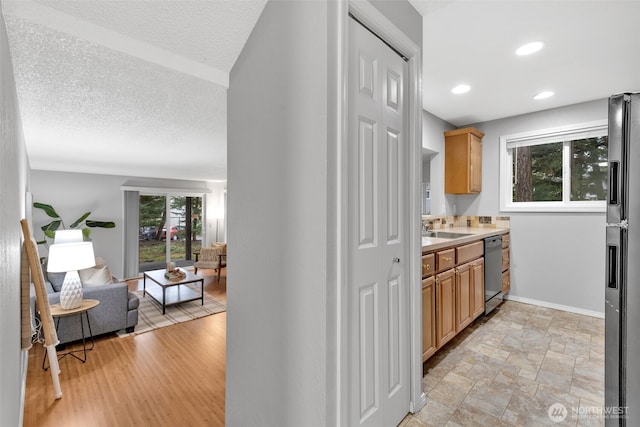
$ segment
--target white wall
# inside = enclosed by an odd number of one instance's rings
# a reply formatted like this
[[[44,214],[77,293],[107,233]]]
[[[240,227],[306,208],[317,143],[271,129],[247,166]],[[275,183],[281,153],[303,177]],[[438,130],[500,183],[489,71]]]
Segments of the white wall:
[[[423,110],[423,133],[422,147],[436,153],[432,157],[430,162],[431,180],[431,215],[447,215],[450,210],[447,205],[447,200],[444,193],[444,132],[455,128],[456,127],[447,122],[428,112]]]
[[[204,231],[204,238],[203,245],[208,245],[216,241],[226,241],[226,226],[225,222],[226,212],[226,202],[225,198],[226,182],[209,182],[208,186],[210,193],[206,194],[205,211],[207,218]],[[217,219],[214,217],[217,215],[222,215],[222,217]]]
[[[481,195],[449,196],[457,206],[459,215],[507,215],[511,217],[512,247],[512,274],[511,295],[600,313],[604,313],[605,237],[605,213],[520,213],[499,211],[499,136],[598,120],[607,119],[607,100],[603,99],[575,105],[473,125],[486,134],[483,139],[483,189]]]
[[[116,229],[93,228],[91,236],[96,256],[103,257],[115,276],[123,279],[124,206],[122,184],[162,188],[178,188],[182,189],[210,187],[211,191],[207,197],[206,211],[213,211],[223,199],[224,184],[187,181],[148,179],[135,177],[33,170],[31,174],[31,189],[34,201],[52,205],[65,222],[67,227],[84,213],[90,211],[90,219],[101,221],[115,221]],[[43,235],[39,227],[51,221],[41,209],[34,209],[34,234],[39,241]],[[206,232],[210,235],[205,239],[212,242],[215,237],[215,222],[208,221]],[[42,254],[46,254],[46,249],[42,245],[39,249]],[[224,226],[224,218],[220,223],[221,231]]]
[[[16,90],[5,25],[0,2],[0,196],[2,200],[0,204],[0,257],[2,264],[0,271],[0,346],[0,421],[4,426],[21,426],[22,420],[27,362],[27,353],[21,351],[20,338],[20,291],[21,243],[22,235],[19,223],[20,219],[26,217],[25,194],[28,189],[28,166],[16,94]]]
[[[89,219],[100,221],[113,221],[117,224],[115,229],[92,228],[91,236],[96,256],[104,258],[108,266],[117,277],[122,277],[123,217],[123,194],[120,187],[124,182],[123,177],[104,175],[32,170],[31,175],[31,187],[34,201],[52,205],[63,220],[67,228],[85,212],[90,211],[91,215]],[[34,209],[34,233],[37,240],[43,240],[43,233],[40,227],[47,224],[52,220],[40,209]],[[46,248],[40,244],[39,249],[41,256],[46,254]]]
[[[268,2],[231,73],[228,97],[228,256],[227,296],[228,300],[226,402],[226,424],[230,426],[263,425],[291,426],[308,425],[335,425],[341,414],[336,413],[338,367],[334,362],[337,321],[328,313],[335,314],[337,293],[330,273],[336,269],[329,261],[338,257],[330,229],[339,213],[333,203],[335,179],[328,158],[335,154],[333,136],[327,133],[334,119],[328,106],[328,82],[334,82],[335,49],[336,35],[327,28],[340,27],[334,14],[337,2],[298,2],[273,0]],[[381,12],[395,8],[389,17],[396,25],[423,25],[420,16],[407,2],[374,2]],[[421,30],[407,33],[413,34],[421,46]],[[416,14],[410,20],[404,13]]]
[[[227,294],[228,308],[227,338],[226,424],[230,426],[268,425],[276,426],[325,425],[327,397],[326,383],[327,201],[327,4],[323,2],[269,1],[231,73],[228,94],[228,254]]]

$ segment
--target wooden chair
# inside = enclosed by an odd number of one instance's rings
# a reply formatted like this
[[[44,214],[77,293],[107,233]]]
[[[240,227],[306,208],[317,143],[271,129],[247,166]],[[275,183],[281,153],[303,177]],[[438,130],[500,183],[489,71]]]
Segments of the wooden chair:
[[[227,257],[226,253],[222,254],[218,254],[218,261],[217,278],[218,282],[220,280],[221,270],[222,268],[226,268],[227,262]]]
[[[201,248],[199,256],[194,265],[196,275],[198,268],[207,268],[216,270],[218,280],[220,279],[221,269],[226,267],[226,243],[214,243],[210,246]]]

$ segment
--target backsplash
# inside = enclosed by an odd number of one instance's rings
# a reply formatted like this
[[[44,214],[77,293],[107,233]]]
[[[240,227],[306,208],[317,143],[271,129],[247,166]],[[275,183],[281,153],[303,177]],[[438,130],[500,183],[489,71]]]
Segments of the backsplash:
[[[510,228],[510,217],[506,216],[423,216],[422,219],[423,227],[429,225],[429,229],[442,229],[454,227],[494,228]]]

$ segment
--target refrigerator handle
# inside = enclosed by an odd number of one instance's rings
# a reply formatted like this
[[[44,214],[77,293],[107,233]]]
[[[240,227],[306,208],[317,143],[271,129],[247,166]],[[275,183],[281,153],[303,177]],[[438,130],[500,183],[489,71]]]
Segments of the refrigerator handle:
[[[609,205],[619,205],[619,161],[612,161],[609,165],[609,199],[608,201]]]
[[[618,289],[618,274],[619,264],[618,253],[619,253],[617,245],[608,245],[607,258],[607,287],[613,289]]]

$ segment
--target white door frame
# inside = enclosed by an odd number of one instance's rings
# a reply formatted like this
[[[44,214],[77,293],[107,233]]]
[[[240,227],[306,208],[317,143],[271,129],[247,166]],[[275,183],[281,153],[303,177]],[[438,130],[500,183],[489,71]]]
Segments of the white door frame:
[[[349,397],[348,392],[348,286],[348,202],[346,198],[348,193],[347,147],[348,137],[347,115],[348,47],[348,26],[349,12],[392,47],[406,57],[409,71],[408,106],[407,112],[409,131],[408,147],[409,157],[408,189],[409,197],[409,229],[410,237],[407,255],[409,259],[407,277],[409,282],[410,326],[410,396],[409,410],[416,413],[427,401],[422,388],[421,319],[421,271],[420,266],[421,244],[421,207],[420,203],[422,116],[421,71],[421,49],[376,8],[366,0],[337,0],[328,2],[328,139],[328,229],[329,233],[327,274],[331,281],[328,285],[327,306],[327,421],[327,425],[348,426]]]

